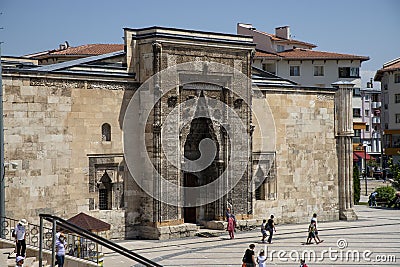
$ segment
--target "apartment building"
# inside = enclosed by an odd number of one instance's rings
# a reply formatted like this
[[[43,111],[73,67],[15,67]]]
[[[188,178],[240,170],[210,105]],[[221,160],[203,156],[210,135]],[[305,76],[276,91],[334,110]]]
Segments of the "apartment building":
[[[237,33],[243,35],[251,35],[256,45],[256,53],[254,59],[253,66],[281,77],[286,78],[296,83],[301,86],[325,88],[332,87],[332,83],[336,82],[340,80],[353,83],[354,87],[352,103],[353,107],[353,125],[355,137],[353,141],[353,149],[357,152],[355,156],[364,158],[362,138],[362,131],[366,131],[366,123],[363,119],[362,112],[361,84],[360,69],[362,62],[369,60],[369,57],[356,55],[314,50],[318,45],[298,40],[292,39],[289,26],[277,27],[274,34],[258,30],[251,24],[237,23]],[[369,159],[369,155],[367,155],[367,160]]]
[[[367,84],[366,88],[362,88],[360,92],[361,100],[362,101],[361,116],[363,123],[365,123],[365,128],[361,134],[361,140],[363,144],[367,145],[367,150],[368,154],[372,155],[376,158],[379,158],[381,155],[381,92],[380,88],[374,88],[372,78]]]
[[[387,156],[391,156],[395,162],[400,162],[400,90],[400,57],[384,64],[382,68],[376,72],[374,80],[381,82],[382,113],[381,115],[383,132],[383,142],[384,154]]]

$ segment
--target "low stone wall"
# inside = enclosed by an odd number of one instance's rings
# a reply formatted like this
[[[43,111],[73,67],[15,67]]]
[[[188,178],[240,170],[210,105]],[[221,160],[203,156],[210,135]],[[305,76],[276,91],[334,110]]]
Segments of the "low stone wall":
[[[260,226],[262,222],[262,220],[252,219],[249,219],[245,220],[237,220],[236,223],[237,223],[236,227],[240,230],[251,230],[256,228]],[[219,230],[223,230],[227,229],[227,222],[225,221],[204,221],[203,224],[207,229]]]
[[[161,240],[172,239],[186,237],[195,236],[200,227],[194,224],[184,223],[183,224],[167,226],[160,226],[156,227],[148,226],[138,226],[132,227],[133,231],[132,232],[134,235],[130,238],[139,238]]]

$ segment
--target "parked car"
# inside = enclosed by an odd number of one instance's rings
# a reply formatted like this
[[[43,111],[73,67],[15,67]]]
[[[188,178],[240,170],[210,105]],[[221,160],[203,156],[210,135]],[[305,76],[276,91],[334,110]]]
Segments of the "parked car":
[[[373,172],[373,177],[377,179],[382,179],[383,177],[383,172],[381,168],[375,168]]]

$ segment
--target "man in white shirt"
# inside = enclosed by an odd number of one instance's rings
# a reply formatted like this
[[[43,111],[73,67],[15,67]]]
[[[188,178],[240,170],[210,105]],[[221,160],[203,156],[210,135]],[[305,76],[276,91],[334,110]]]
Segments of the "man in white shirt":
[[[21,219],[16,226],[14,230],[16,244],[17,248],[17,252],[16,256],[21,256],[25,257],[26,246],[25,237],[26,232],[25,227],[28,224],[26,220],[25,219]]]

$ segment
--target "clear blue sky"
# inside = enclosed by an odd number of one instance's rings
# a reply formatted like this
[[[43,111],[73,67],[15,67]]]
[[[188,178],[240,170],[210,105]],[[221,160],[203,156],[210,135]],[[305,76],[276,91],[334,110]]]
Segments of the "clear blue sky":
[[[123,27],[137,28],[151,26],[163,26],[230,33],[235,33],[237,22],[252,23],[256,28],[273,34],[276,26],[290,25],[293,38],[318,45],[317,50],[345,53],[369,56],[372,59],[362,64],[362,70],[377,70],[387,61],[400,57],[400,0],[343,0],[325,1],[321,0],[251,1],[223,1],[213,0],[183,1],[167,0],[163,1],[149,0],[115,0],[111,1],[101,0],[0,0],[0,28],[0,41],[4,42],[2,46],[2,54],[17,56],[56,48],[66,40],[73,46],[91,43],[122,43]]]

